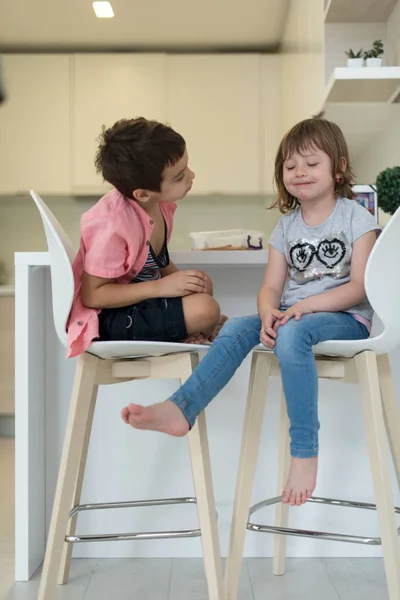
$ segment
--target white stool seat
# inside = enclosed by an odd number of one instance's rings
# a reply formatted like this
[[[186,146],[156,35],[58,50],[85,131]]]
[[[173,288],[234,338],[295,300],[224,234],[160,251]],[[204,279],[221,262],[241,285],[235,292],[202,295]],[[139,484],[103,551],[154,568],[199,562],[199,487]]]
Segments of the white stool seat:
[[[313,352],[315,356],[335,357],[346,358],[353,358],[358,354],[365,351],[374,349],[374,337],[361,340],[353,340],[349,341],[345,340],[334,340],[323,342],[314,346],[313,347]],[[265,352],[272,352],[261,343],[254,348],[254,351]]]
[[[209,349],[209,345],[200,345],[179,343],[157,342],[135,341],[96,341],[91,344],[87,350],[87,352],[101,359],[129,359],[149,357],[158,357],[171,354],[188,353],[186,352],[194,353],[205,352]]]

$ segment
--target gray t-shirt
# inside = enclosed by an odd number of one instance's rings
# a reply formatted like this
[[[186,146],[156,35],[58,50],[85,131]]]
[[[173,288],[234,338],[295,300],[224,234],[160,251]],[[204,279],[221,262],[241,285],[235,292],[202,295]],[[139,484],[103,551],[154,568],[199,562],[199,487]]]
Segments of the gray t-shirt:
[[[284,254],[289,267],[288,278],[281,301],[282,307],[287,308],[308,297],[325,292],[346,283],[350,280],[350,274],[353,243],[367,232],[380,229],[372,215],[356,201],[343,198],[338,198],[334,209],[326,221],[317,226],[308,226],[303,220],[300,207],[282,216],[273,232],[269,242],[275,249]],[[372,321],[372,309],[368,300],[345,311]]]

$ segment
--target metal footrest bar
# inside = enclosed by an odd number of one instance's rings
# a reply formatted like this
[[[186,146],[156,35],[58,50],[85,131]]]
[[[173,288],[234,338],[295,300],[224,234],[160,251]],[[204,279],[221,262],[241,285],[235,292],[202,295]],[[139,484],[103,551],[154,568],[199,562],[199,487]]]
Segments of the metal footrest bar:
[[[284,535],[328,540],[369,545],[382,545],[381,537],[366,537],[342,534],[314,531],[273,526],[263,525],[250,522],[251,515],[262,509],[276,504],[281,502],[281,497],[276,497],[259,502],[251,507],[249,511],[249,520],[246,528],[251,531]],[[323,504],[348,508],[355,508],[369,510],[376,510],[376,505],[374,504],[350,501],[324,498],[318,497],[312,497],[307,501],[311,503]],[[394,511],[400,515],[400,507],[394,507]],[[397,533],[400,535],[400,526]]]
[[[104,541],[118,541],[185,538],[201,537],[201,529],[191,529],[189,530],[181,530],[154,532],[144,532],[128,533],[106,534],[72,535],[65,537],[65,542],[70,543],[99,542]],[[70,513],[71,518],[84,511],[123,508],[134,508],[152,506],[159,506],[183,504],[197,504],[196,498],[190,497],[183,497],[181,498],[157,499],[153,500],[107,503],[88,504],[76,506]]]

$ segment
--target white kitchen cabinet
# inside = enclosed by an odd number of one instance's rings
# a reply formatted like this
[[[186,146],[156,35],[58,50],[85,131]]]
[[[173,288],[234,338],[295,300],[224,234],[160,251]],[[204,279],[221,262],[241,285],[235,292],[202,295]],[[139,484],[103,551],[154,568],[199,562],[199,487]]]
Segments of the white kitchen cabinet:
[[[168,60],[169,83],[168,120],[172,127],[182,134],[187,143],[191,167],[196,174],[193,190],[195,194],[223,193],[228,194],[257,194],[261,192],[262,185],[261,160],[263,136],[260,125],[260,56],[255,54],[228,54],[224,55],[169,55]]]
[[[70,157],[70,117],[71,113],[70,96],[70,77],[71,57],[67,55],[35,54],[5,54],[2,58],[4,71],[7,100],[0,108],[0,194],[9,194],[24,192],[34,187],[39,193],[69,193],[71,184],[70,177],[71,170]]]
[[[108,188],[107,184],[102,184],[102,177],[95,172],[94,161],[99,137],[103,125],[109,127],[122,118],[132,118],[141,116],[162,121],[166,121],[166,76],[165,55],[161,54],[75,54],[73,58],[73,128],[72,132],[73,154],[73,193],[99,193]]]
[[[281,56],[269,54],[261,56],[261,90],[260,94],[261,110],[260,126],[262,133],[262,146],[261,150],[262,194],[275,195],[273,182],[275,158],[283,133],[282,125],[281,78]]]

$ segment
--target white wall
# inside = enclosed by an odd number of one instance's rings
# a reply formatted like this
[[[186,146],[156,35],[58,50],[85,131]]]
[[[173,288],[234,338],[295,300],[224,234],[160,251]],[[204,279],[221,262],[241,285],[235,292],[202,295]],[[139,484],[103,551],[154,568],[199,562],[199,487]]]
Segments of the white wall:
[[[282,45],[282,60],[281,64],[282,76],[282,130],[286,131],[300,120],[310,117],[321,110],[323,94],[323,70],[324,66],[323,55],[324,46],[323,5],[319,0],[291,0]]]
[[[400,165],[400,104],[394,104],[393,106],[384,108],[388,111],[389,116],[386,127],[375,137],[373,143],[363,149],[363,150],[356,158],[354,166],[358,181],[364,181],[370,183],[374,183],[378,174],[386,168]],[[398,2],[388,21],[385,25],[387,30],[386,36],[385,57],[385,64],[396,65],[400,65],[400,2]],[[389,216],[380,211],[380,223],[384,225],[387,221]]]
[[[391,65],[400,65],[400,2],[397,3],[389,18],[387,23],[386,46],[385,52],[386,60],[386,64]]]

